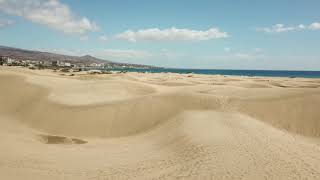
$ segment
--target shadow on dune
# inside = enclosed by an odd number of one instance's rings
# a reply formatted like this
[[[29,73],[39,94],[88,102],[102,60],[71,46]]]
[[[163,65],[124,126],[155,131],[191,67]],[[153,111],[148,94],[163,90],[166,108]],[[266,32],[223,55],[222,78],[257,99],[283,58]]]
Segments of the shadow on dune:
[[[46,144],[85,144],[88,142],[81,139],[66,137],[62,136],[48,135],[39,135],[41,141],[45,143]]]

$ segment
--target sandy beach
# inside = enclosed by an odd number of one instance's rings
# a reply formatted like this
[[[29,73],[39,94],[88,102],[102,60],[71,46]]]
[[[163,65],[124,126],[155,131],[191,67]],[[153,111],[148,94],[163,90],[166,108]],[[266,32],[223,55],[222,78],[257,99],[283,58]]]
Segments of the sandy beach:
[[[0,179],[7,180],[80,180],[95,179],[99,180],[112,179],[199,179],[203,180],[220,179],[320,179],[320,79],[292,78],[250,77],[211,75],[160,73],[126,73],[90,75],[85,73],[77,73],[73,76],[67,73],[53,72],[49,70],[32,70],[16,67],[0,67]]]

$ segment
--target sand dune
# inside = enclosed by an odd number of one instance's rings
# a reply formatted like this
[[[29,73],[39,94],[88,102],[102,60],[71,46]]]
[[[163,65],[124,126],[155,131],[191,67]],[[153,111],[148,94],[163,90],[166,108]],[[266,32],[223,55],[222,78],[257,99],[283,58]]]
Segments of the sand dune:
[[[320,179],[320,113],[318,109],[320,105],[320,81],[300,78],[278,78],[232,77],[204,75],[152,74],[132,73],[108,75],[86,75],[64,76],[47,71],[31,71],[18,68],[0,67],[0,150],[0,179],[138,179]]]

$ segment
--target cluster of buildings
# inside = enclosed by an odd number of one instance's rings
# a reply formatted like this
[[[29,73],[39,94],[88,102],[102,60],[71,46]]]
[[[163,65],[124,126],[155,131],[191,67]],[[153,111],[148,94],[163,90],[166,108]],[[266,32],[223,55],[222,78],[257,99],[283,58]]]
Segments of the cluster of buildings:
[[[6,65],[10,66],[8,65],[13,65],[17,64],[17,61],[15,59],[8,57],[0,57],[0,65],[5,66]],[[20,62],[19,63],[20,65]]]
[[[0,65],[5,66],[17,66],[34,67],[54,67],[58,66],[65,67],[72,67],[71,63],[62,63],[55,61],[54,62],[44,61],[26,60],[17,59],[5,56],[1,56],[0,59]]]
[[[99,63],[85,64],[80,64],[82,63],[74,64],[69,62],[59,61],[44,61],[26,60],[16,59],[6,56],[0,56],[0,65],[3,66],[21,66],[28,67],[33,68],[31,67],[38,68],[50,68],[48,69],[57,68],[103,68],[109,65],[107,65],[103,63],[97,64]]]
[[[53,61],[25,60],[17,59],[7,56],[0,56],[0,66],[20,66],[27,67],[31,69],[62,69],[69,70],[67,69],[80,70],[101,69],[125,69],[134,68],[147,69],[151,68],[150,66],[121,63],[114,63],[110,62],[106,63],[93,63],[89,64],[80,62],[72,63],[69,61],[58,61],[60,60]]]

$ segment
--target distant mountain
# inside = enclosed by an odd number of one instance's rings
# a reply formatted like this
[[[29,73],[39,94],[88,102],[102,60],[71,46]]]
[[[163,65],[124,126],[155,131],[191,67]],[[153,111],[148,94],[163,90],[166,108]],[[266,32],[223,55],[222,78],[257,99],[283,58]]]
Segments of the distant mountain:
[[[89,55],[81,56],[72,56],[53,53],[22,49],[3,46],[0,46],[0,56],[3,56],[10,57],[14,59],[22,60],[43,61],[50,62],[55,61],[59,61],[68,62],[74,64],[83,64],[88,65],[94,63],[100,64],[101,63],[108,64],[114,67],[121,67],[123,66],[137,68],[160,68],[158,67],[157,67],[146,65],[137,64],[121,63],[111,61],[97,58]]]
[[[31,50],[27,50],[9,47],[4,46],[0,46],[0,56],[7,56],[12,58],[24,60],[43,61],[51,61],[49,62],[56,61],[61,61],[70,62],[76,64],[80,64],[80,63],[84,64],[99,63],[112,63],[110,64],[116,63],[110,61],[96,58],[89,55],[83,56],[74,56],[64,55],[46,52],[35,51]]]

